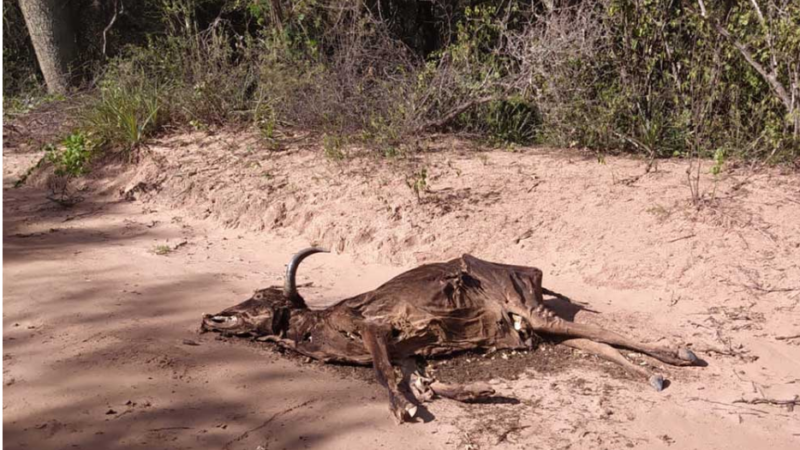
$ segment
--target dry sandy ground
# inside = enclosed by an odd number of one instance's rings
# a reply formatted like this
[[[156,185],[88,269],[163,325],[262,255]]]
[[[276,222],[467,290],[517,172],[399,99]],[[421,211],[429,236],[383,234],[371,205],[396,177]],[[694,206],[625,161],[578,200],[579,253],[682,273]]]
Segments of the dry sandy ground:
[[[608,157],[604,164],[577,152],[527,149],[514,153],[476,150],[459,141],[432,138],[415,157],[395,161],[356,157],[339,163],[326,160],[313,139],[286,138],[284,151],[271,151],[247,133],[175,135],[155,142],[148,157],[135,167],[94,174],[82,204],[66,211],[44,199],[41,178],[18,190],[10,186],[37,156],[5,149],[3,219],[3,430],[7,448],[225,448],[229,449],[354,448],[569,448],[794,449],[800,445],[800,412],[772,405],[737,403],[739,399],[793,399],[800,388],[800,177],[771,170],[752,173],[739,169],[727,171],[717,187],[716,201],[698,210],[689,206],[684,161],[661,163],[656,172],[644,176],[641,162]],[[551,370],[539,366],[493,382],[499,393],[519,401],[469,406],[444,400],[431,402],[428,422],[396,426],[388,413],[384,392],[361,376],[283,356],[265,347],[197,333],[201,313],[217,311],[245,299],[253,289],[279,283],[289,255],[312,242],[333,247],[337,253],[312,257],[302,266],[300,282],[314,281],[303,295],[317,307],[376,286],[407,267],[468,252],[487,259],[541,267],[545,272],[545,284],[585,307],[575,320],[599,323],[641,339],[691,343],[709,365],[702,368],[662,368],[672,383],[661,394],[593,359],[560,351],[556,356],[570,361]],[[427,187],[419,199],[407,185],[424,167]],[[168,255],[156,255],[156,246],[170,246]],[[702,189],[711,189],[711,180],[704,176]]]

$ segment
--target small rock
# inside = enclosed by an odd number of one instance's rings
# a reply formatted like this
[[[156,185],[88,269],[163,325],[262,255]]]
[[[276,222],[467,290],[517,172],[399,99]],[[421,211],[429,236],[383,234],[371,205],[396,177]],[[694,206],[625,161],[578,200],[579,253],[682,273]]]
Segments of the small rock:
[[[109,415],[117,414],[117,411],[113,410],[114,409],[110,409],[104,414]]]
[[[201,345],[197,342],[193,340],[187,339],[185,339],[181,342],[185,345],[194,346],[198,346]]]

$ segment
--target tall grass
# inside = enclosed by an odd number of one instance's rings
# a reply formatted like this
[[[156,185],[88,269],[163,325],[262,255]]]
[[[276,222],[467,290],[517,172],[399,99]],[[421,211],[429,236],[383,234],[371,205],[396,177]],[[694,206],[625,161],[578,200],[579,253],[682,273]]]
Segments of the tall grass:
[[[145,138],[159,129],[164,119],[160,113],[162,106],[162,93],[157,84],[149,82],[145,76],[125,80],[133,83],[104,82],[100,89],[97,100],[87,108],[83,122],[83,128],[90,130],[96,140],[111,146],[120,146],[128,150],[133,149],[141,145]]]

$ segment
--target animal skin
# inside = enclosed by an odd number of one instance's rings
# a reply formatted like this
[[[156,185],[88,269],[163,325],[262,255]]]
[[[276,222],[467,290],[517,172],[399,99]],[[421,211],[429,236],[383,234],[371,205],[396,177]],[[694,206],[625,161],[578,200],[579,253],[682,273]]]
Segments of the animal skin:
[[[593,325],[570,322],[557,316],[545,306],[543,294],[553,294],[542,287],[542,271],[532,267],[507,265],[485,261],[466,254],[450,261],[423,265],[401,274],[376,289],[341,301],[323,310],[311,310],[296,290],[295,275],[300,262],[308,256],[326,250],[310,247],[295,255],[288,267],[285,286],[257,290],[250,299],[214,315],[207,314],[203,317],[202,330],[255,338],[274,343],[320,361],[374,366],[378,381],[389,391],[390,409],[400,423],[415,417],[420,401],[436,395],[468,401],[484,398],[495,393],[488,386],[479,384],[462,386],[446,385],[414,374],[410,358],[447,355],[467,350],[530,348],[534,334],[562,336],[564,344],[590,352],[618,363],[634,375],[646,379],[659,391],[665,386],[663,377],[631,363],[612,346],[625,348],[646,354],[671,365],[684,366],[700,364],[698,358],[686,347],[676,350],[637,342],[618,334]],[[398,382],[392,363],[401,367],[403,375]]]

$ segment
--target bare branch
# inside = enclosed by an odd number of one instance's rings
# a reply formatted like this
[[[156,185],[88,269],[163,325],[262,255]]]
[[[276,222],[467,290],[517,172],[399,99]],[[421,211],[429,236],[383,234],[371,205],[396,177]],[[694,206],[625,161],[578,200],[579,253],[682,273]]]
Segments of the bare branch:
[[[472,108],[495,100],[504,97],[499,94],[497,95],[490,95],[466,101],[455,107],[441,118],[427,122],[420,126],[420,130],[442,127],[455,119],[460,114]]]
[[[767,44],[769,48],[770,53],[770,57],[773,73],[777,68],[777,61],[773,45],[773,41],[771,29],[768,24],[758,4],[757,0],[750,0],[750,1],[754,8],[760,24],[766,34],[766,38]]]
[[[767,398],[760,398],[748,400],[742,399],[733,401],[733,403],[742,403],[754,405],[761,404],[766,404],[780,406],[785,406],[791,413],[795,406],[800,406],[800,396],[795,395],[793,399],[786,400]]]
[[[784,87],[777,78],[777,74],[773,71],[769,72],[757,61],[746,45],[742,43],[734,37],[723,27],[715,21],[711,20],[712,24],[719,34],[727,38],[737,49],[745,59],[768,83],[789,112],[793,112],[794,108],[792,98]]]
[[[701,11],[701,17],[705,18],[703,19],[707,18],[707,15],[705,6],[703,0],[697,0]]]
[[[766,23],[764,17],[758,4],[756,0],[750,0],[750,1],[754,8],[758,17],[760,23],[764,26],[766,26]]]
[[[124,3],[120,0],[114,0],[114,13],[110,21],[103,31],[102,36],[102,53],[104,57],[107,57],[107,34],[110,30],[116,21],[119,15],[124,14]]]

